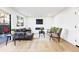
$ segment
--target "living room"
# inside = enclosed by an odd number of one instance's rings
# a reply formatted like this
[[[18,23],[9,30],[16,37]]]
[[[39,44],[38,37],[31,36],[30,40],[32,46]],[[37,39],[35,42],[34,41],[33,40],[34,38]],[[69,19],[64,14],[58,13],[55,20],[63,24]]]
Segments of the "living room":
[[[79,17],[78,18],[79,14],[78,16],[79,11],[78,10],[79,8],[77,7],[8,7],[4,8],[6,7],[1,7],[0,10],[4,12],[5,13],[9,13],[7,14],[11,15],[11,20],[10,18],[11,22],[10,21],[11,25],[10,23],[11,27],[11,34],[15,34],[12,32],[15,31],[17,29],[21,29],[23,31],[22,29],[26,29],[27,31],[31,29],[32,34],[34,35],[33,38],[30,38],[34,40],[36,38],[38,40],[37,42],[35,41],[34,41],[35,43],[33,43],[38,45],[38,43],[37,43],[40,39],[41,43],[40,41],[41,44],[38,46],[39,48],[34,48],[34,45],[32,46],[34,50],[33,51],[44,51],[45,50],[40,50],[41,46],[40,48],[40,45],[43,46],[43,43],[48,44],[48,43],[49,42],[50,43],[49,41],[47,42],[47,40],[51,40],[50,39],[50,37],[47,32],[47,31],[54,27],[58,28],[62,28],[61,36],[60,37],[69,43],[67,44],[70,44],[69,47],[70,45],[76,48],[71,48],[71,52],[72,51],[79,51],[78,45],[79,47],[79,42],[78,38],[79,39],[78,35],[79,27],[78,21]],[[7,47],[4,43],[4,45],[0,50],[3,51],[4,51],[10,47],[8,46],[17,47],[22,44],[26,44],[23,42],[27,42],[27,45],[32,45],[30,44],[34,42],[30,41],[18,42],[15,42],[15,41],[14,39],[14,44],[10,42],[7,43]],[[39,38],[40,33],[39,35],[39,32],[42,27],[44,28],[43,30],[45,33],[45,39],[43,36],[42,34]],[[46,49],[45,51],[54,51],[52,48],[54,47],[50,48],[51,49],[46,48],[47,50]],[[62,40],[61,41],[61,42],[54,42],[58,45],[60,43],[60,45],[63,43],[64,44]],[[20,49],[18,47],[17,50],[16,49],[16,47],[14,51],[17,51]],[[62,48],[61,50],[54,50],[56,51],[63,51]],[[11,42],[13,40],[12,36],[11,38]],[[27,51],[28,48],[28,46],[26,50],[23,51],[26,51]],[[15,48],[10,48],[12,49],[11,51]],[[29,51],[31,51],[32,47]],[[42,22],[41,23],[41,24],[38,23]],[[54,40],[50,41],[52,42]],[[68,50],[66,51],[70,51],[70,50]],[[19,50],[22,51],[24,50]],[[23,37],[22,35],[21,37]],[[50,44],[48,45],[50,46]],[[23,47],[22,45],[21,47]],[[39,21],[41,22],[38,22]],[[29,42],[31,43],[28,43]]]

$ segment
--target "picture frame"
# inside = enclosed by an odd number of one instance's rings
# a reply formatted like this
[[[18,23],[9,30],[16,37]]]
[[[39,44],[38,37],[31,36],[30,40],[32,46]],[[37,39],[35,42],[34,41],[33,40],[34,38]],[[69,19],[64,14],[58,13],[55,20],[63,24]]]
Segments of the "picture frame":
[[[17,16],[17,26],[19,27],[20,26],[24,26],[24,18],[19,16]]]

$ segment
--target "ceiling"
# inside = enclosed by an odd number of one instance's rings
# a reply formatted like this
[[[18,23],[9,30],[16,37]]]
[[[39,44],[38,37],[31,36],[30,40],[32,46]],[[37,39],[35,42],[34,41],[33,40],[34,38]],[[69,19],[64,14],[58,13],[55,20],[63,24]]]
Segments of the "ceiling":
[[[68,7],[13,7],[13,9],[22,14],[26,16],[54,16],[61,12],[62,11]]]

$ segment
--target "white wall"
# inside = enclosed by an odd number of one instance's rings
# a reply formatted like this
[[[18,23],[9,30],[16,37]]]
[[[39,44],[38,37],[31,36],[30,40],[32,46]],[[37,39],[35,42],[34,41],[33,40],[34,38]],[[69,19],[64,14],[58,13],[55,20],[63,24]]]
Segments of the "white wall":
[[[31,27],[31,28],[34,33],[38,33],[38,30],[35,30],[36,27],[44,27],[45,31],[48,31],[46,30],[51,28],[52,25],[53,27],[53,21],[54,23],[53,17],[48,16],[46,17],[36,17],[28,16],[30,17],[26,17],[25,23],[26,29],[27,27]],[[43,25],[36,25],[36,19],[43,19]]]
[[[24,16],[12,9],[7,7],[0,7],[0,11],[1,10],[7,13],[11,14],[11,27],[12,29],[19,28],[23,28],[21,27],[17,27],[16,25],[17,21],[17,18],[15,17],[19,16],[24,17],[24,22],[26,18],[25,16]],[[22,26],[25,27],[25,26],[26,25]]]
[[[62,35],[61,34],[62,38],[63,38],[74,45],[78,44],[79,42],[79,15],[74,13],[76,12],[75,11],[78,9],[76,8],[69,8],[65,10],[59,14],[54,17],[55,22],[54,25],[55,26],[63,28]],[[76,39],[77,42],[75,42]],[[76,29],[75,27],[76,25]]]
[[[78,44],[79,46],[79,15],[74,13],[76,12],[74,11],[77,11],[77,8],[69,8],[63,11],[54,17],[46,16],[48,17],[33,17],[31,16],[25,17],[19,13],[14,10],[10,8],[0,8],[0,10],[3,10],[8,13],[11,14],[12,18],[11,16],[11,25],[12,23],[11,27],[14,28],[19,28],[16,26],[17,20],[16,22],[16,17],[17,15],[20,16],[24,17],[24,26],[22,27],[27,27],[25,28],[31,27],[31,28],[34,33],[38,33],[38,31],[34,29],[37,27],[44,27],[45,29],[46,30],[52,27],[53,26],[64,28],[63,29],[61,37],[63,38],[74,45]],[[43,25],[36,25],[36,19],[38,19],[39,18],[43,19],[44,22]],[[76,29],[75,27],[76,25]],[[20,28],[22,28],[21,26]],[[76,39],[76,43],[75,41]]]
[[[46,32],[48,28],[49,30],[51,26],[52,27],[54,23],[52,22],[54,22],[53,17],[49,16],[43,17],[38,17],[28,16],[26,17],[22,15],[16,11],[14,9],[5,7],[1,7],[0,10],[1,10],[7,13],[11,14],[11,28],[14,29],[19,28],[23,28],[27,27],[25,28],[31,27],[31,28],[34,33],[38,33],[38,31],[34,29],[37,27],[44,27]],[[24,17],[24,26],[22,27],[18,27],[16,26],[17,20],[16,16],[18,16],[16,15]],[[43,19],[43,25],[36,25],[36,19],[40,19],[38,18]]]

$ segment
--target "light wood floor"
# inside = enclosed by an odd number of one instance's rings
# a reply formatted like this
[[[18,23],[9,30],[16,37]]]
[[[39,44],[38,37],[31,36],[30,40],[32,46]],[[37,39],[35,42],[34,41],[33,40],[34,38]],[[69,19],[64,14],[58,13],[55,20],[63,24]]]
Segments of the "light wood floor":
[[[56,52],[60,51],[58,52],[69,51],[79,51],[79,48],[76,47],[70,44],[65,41],[62,41],[59,43],[55,41],[51,40],[50,41],[46,40],[35,40],[31,41],[19,41],[15,42],[17,43],[15,47],[13,42],[8,43],[7,47],[6,45],[5,45],[1,47],[0,48],[0,53],[1,51],[5,52],[8,51],[6,52],[10,51],[14,52],[12,51],[17,52],[15,51],[20,52],[28,51],[32,51],[36,52],[34,51],[41,52],[39,51],[43,52],[48,51],[48,52],[53,51],[58,51]]]
[[[35,38],[31,41],[18,41],[17,40],[16,45],[15,47],[13,42],[9,42],[7,46],[4,44],[3,43],[1,47],[0,45],[0,52],[71,52],[74,51],[72,52],[76,51],[75,52],[79,51],[79,48],[74,46],[71,44],[63,40],[62,39],[60,43],[59,43],[55,40],[50,40],[47,38],[39,38],[41,39],[37,38],[35,40]],[[47,40],[46,41],[46,39],[47,39]]]

